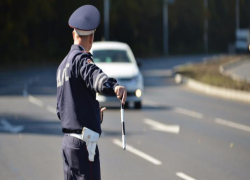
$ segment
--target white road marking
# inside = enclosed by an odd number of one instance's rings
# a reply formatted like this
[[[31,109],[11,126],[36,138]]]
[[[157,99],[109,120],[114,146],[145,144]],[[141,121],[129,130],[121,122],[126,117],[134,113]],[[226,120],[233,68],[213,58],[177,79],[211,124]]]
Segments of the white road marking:
[[[197,180],[181,172],[177,172],[176,175],[177,176],[181,178],[181,179],[188,180]]]
[[[46,110],[54,114],[56,114],[56,108],[53,107],[49,105],[47,105],[46,108]]]
[[[46,105],[40,100],[34,97],[35,96],[28,95],[28,100],[32,103],[40,107],[42,107],[46,108],[47,111],[53,114],[56,114],[56,108],[53,107],[49,105],[44,106]]]
[[[201,119],[205,116],[201,113],[200,113],[193,111],[177,107],[176,107],[172,109],[174,110],[172,111],[175,111],[177,113],[189,116],[200,119]],[[146,99],[144,99],[145,103],[150,105],[157,106],[164,106],[164,105],[157,102]]]
[[[149,119],[144,119],[144,123],[150,126],[152,126],[150,127],[154,130],[161,131],[165,132],[178,134],[180,130],[180,127],[177,125],[166,125],[162,123]]]
[[[44,103],[40,100],[30,95],[29,94],[28,99],[29,101],[34,104],[38,106],[43,107],[44,105]]]
[[[203,114],[193,111],[181,108],[177,108],[179,107],[175,108],[174,107],[174,111],[177,113],[193,117],[200,119],[204,118],[203,117]]]
[[[145,153],[141,151],[136,149],[133,147],[127,144],[126,146],[126,150],[146,160],[156,165],[161,165],[162,163],[162,162]],[[121,141],[117,139],[113,139],[113,143],[118,146],[122,148],[123,146]]]
[[[216,118],[215,121],[215,123],[226,126],[238,129],[245,131],[250,132],[250,126],[243,125],[238,123],[233,122],[218,118]]]
[[[11,124],[5,119],[1,119],[0,123],[4,126],[0,126],[0,130],[8,131],[12,133],[18,133],[23,130],[24,130],[24,126],[23,125],[15,126],[14,126]]]

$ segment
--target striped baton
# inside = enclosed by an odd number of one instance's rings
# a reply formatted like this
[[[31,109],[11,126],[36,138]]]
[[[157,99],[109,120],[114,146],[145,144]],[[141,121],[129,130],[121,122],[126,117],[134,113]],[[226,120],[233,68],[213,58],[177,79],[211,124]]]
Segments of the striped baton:
[[[121,117],[122,131],[122,138],[123,150],[127,149],[126,148],[126,144],[125,133],[125,128],[124,113],[124,104],[121,103]]]

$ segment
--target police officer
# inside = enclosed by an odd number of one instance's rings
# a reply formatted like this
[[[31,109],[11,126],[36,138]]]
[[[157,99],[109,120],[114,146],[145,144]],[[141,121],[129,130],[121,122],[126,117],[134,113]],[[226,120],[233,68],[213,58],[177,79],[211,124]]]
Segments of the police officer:
[[[107,76],[99,67],[95,65],[92,56],[89,52],[92,46],[94,38],[94,33],[100,22],[100,13],[93,5],[84,5],[77,9],[71,16],[69,20],[69,25],[73,30],[73,38],[74,42],[68,54],[60,64],[57,71],[57,114],[61,122],[64,135],[62,142],[62,153],[64,173],[64,180],[100,180],[101,178],[98,146],[96,144],[101,132],[101,114],[98,101],[96,99],[96,92],[109,95],[116,95],[124,105],[125,103],[127,94],[126,89],[118,84],[116,80]]]

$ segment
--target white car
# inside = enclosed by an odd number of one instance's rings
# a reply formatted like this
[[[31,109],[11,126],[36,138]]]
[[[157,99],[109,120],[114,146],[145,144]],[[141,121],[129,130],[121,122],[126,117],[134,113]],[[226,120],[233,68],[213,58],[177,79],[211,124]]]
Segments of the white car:
[[[96,65],[102,69],[110,78],[115,78],[120,85],[124,86],[127,90],[127,99],[126,106],[132,103],[136,109],[140,109],[142,105],[142,96],[144,88],[142,75],[139,70],[137,63],[133,54],[130,48],[127,44],[119,42],[110,42],[104,41],[106,42],[94,42],[92,46],[91,52],[93,55],[93,59]],[[107,102],[119,102],[115,96],[105,96],[97,93],[97,99],[100,103]]]

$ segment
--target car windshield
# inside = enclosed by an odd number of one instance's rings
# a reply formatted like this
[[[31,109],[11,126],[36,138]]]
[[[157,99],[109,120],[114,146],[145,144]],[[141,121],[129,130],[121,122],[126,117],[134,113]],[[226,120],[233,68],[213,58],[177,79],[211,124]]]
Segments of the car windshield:
[[[94,62],[96,63],[100,62],[109,63],[114,63],[112,62],[116,63],[123,62],[127,63],[131,62],[131,61],[128,56],[126,51],[124,50],[94,50],[93,52]]]

